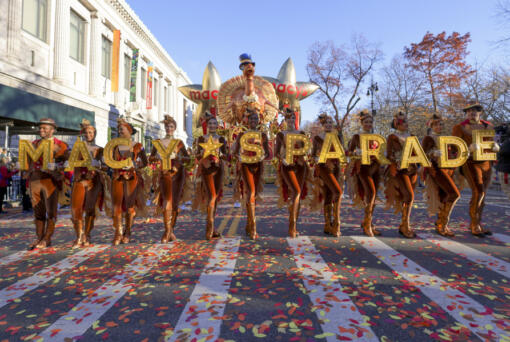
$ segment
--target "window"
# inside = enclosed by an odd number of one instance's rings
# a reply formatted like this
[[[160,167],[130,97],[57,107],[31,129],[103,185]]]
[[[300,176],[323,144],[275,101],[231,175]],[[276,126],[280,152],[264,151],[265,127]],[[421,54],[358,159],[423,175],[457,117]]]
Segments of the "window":
[[[83,64],[84,62],[84,49],[85,27],[85,21],[73,11],[71,11],[70,18],[70,57]]]
[[[142,99],[145,99],[146,95],[146,77],[147,71],[143,68],[141,68],[141,88],[140,86],[141,91],[141,95]]]
[[[154,78],[154,83],[153,98],[154,96],[153,102],[155,106],[158,106],[158,99],[159,93],[158,95],[159,86],[158,88],[159,80],[156,78]]]
[[[110,79],[111,75],[111,52],[112,44],[110,40],[108,40],[104,35],[102,38],[102,67],[101,72],[102,76],[108,79]]]
[[[23,0],[22,11],[22,28],[27,32],[40,39],[41,40],[46,42],[47,36],[47,10],[48,12],[47,0]]]
[[[183,99],[183,126],[186,127],[186,123],[187,109],[187,105],[188,107],[186,99]]]
[[[130,84],[131,66],[131,59],[128,55],[124,55],[124,87],[126,90],[130,90]]]
[[[166,114],[168,111],[168,88],[166,87],[164,87],[164,100],[163,100],[164,102],[163,107],[164,107],[163,109]]]

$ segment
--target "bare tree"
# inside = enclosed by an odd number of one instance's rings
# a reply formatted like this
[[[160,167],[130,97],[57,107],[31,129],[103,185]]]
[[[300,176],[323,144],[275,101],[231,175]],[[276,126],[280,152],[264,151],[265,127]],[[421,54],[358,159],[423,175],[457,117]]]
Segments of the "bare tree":
[[[510,32],[508,32],[510,29],[510,0],[499,0],[496,6],[496,15],[502,27],[502,29],[506,31],[505,34],[495,43],[499,46],[507,46],[510,41]]]
[[[350,43],[347,47],[342,46],[338,47],[331,41],[314,43],[310,48],[308,54],[308,59],[307,70],[310,80],[319,86],[319,99],[325,107],[332,109],[338,127],[342,129],[347,118],[360,100],[358,95],[361,85],[376,63],[382,59],[382,53],[378,46],[369,42],[361,35],[354,35]]]

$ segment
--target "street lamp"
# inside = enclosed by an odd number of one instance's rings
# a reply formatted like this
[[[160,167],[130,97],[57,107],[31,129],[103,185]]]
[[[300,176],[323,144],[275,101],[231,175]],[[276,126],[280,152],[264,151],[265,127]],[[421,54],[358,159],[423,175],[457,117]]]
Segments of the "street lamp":
[[[379,89],[378,88],[377,82],[375,83],[373,82],[373,78],[371,81],[371,84],[367,91],[367,96],[371,96],[371,104],[372,116],[374,116],[376,115],[376,111],[374,108],[374,96],[376,92],[378,92]]]

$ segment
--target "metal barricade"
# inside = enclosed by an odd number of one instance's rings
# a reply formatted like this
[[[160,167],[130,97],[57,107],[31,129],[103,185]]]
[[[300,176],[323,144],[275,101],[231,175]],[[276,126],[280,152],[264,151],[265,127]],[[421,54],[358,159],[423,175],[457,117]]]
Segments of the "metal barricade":
[[[10,185],[7,188],[6,201],[12,202],[15,201],[21,201],[22,197],[21,186],[21,181],[23,181],[20,176],[16,175],[12,177]]]

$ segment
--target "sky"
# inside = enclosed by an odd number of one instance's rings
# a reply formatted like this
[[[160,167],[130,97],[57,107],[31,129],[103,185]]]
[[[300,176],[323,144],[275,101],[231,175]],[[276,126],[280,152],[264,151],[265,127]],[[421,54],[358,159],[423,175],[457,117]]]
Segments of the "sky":
[[[435,34],[445,31],[449,34],[454,31],[464,34],[470,31],[472,41],[468,48],[469,52],[468,63],[507,64],[506,51],[496,47],[496,43],[510,28],[503,27],[496,13],[498,0],[370,0],[358,1],[336,0],[294,1],[278,0],[235,1],[126,0],[131,7],[170,55],[195,84],[200,84],[206,65],[210,60],[215,65],[223,82],[239,74],[239,54],[247,52],[256,63],[256,75],[276,77],[280,68],[287,58],[291,57],[295,65],[297,81],[309,81],[306,71],[307,53],[313,42],[331,40],[338,45],[347,44],[353,35],[361,32],[370,42],[378,43],[386,58],[376,66],[378,70],[389,62],[392,57],[403,52],[405,46],[419,42],[428,31]],[[304,120],[313,120],[321,109],[313,95],[300,102]],[[369,102],[366,96],[367,80],[361,93],[361,104],[367,106]],[[376,82],[379,77],[379,71],[374,69],[373,77]]]

